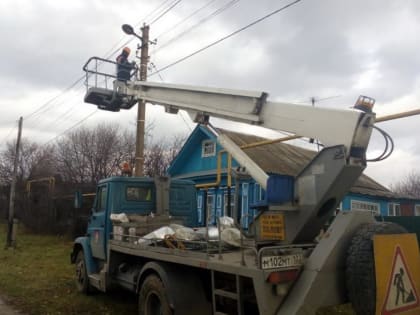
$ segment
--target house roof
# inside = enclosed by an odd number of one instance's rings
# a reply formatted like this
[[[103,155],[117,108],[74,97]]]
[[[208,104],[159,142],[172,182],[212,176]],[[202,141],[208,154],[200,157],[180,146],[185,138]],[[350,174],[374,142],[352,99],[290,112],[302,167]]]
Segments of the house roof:
[[[246,149],[243,151],[266,172],[295,176],[302,170],[317,153],[317,152],[280,142]],[[362,174],[353,186],[350,191],[354,193],[391,198],[399,198],[395,194],[366,175]],[[234,132],[222,129],[218,129],[219,132],[225,134],[235,142],[239,146],[246,144],[267,140],[266,138]]]

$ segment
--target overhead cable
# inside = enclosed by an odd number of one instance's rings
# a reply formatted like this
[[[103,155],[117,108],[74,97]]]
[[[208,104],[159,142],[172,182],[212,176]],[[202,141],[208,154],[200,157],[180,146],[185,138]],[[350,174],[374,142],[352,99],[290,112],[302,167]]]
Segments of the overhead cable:
[[[134,37],[132,37],[128,40],[127,40],[122,44],[120,43],[124,41],[124,37],[115,44],[104,54],[103,53],[104,59],[108,59],[114,55],[118,52],[124,47],[134,40]],[[139,27],[143,22],[157,12],[162,7],[168,2],[171,0],[164,0],[162,3],[146,14],[140,21],[135,24],[135,27]]]
[[[170,11],[178,4],[183,0],[177,0],[168,7],[170,8],[168,8],[161,14],[149,23],[151,25],[158,21],[160,19],[164,16]]]
[[[199,12],[207,7],[217,0],[210,0],[204,5],[199,8],[193,12],[188,16],[165,31],[156,36],[158,39],[162,37],[173,30],[178,27],[184,23]]]
[[[96,109],[95,110],[86,116],[81,120],[79,121],[75,124],[65,130],[53,138],[44,143],[43,145],[46,145],[60,137],[69,131],[73,129],[81,124],[95,114],[100,110]]]
[[[187,122],[183,114],[183,111],[181,110],[177,112],[179,113],[179,115],[182,119],[189,130],[192,131],[192,128],[191,127]],[[155,68],[156,69],[158,74],[161,81],[162,82],[164,83],[164,79],[163,78],[157,69],[156,65],[152,62],[150,64],[151,68]]]
[[[176,35],[172,38],[163,44],[158,47],[155,51],[156,52],[157,52],[163,48],[168,46],[175,41],[179,40],[182,37],[187,34],[191,31],[204,23],[220,14],[224,11],[231,7],[235,4],[241,0],[232,0],[217,9],[213,12],[196,23],[179,34]]]
[[[45,109],[48,105],[53,106],[49,104],[51,104],[64,94],[74,88],[78,83],[82,82],[85,76],[83,75],[74,81],[73,83],[58,94],[43,104],[34,111],[29,114],[26,116],[24,116],[24,119],[27,120],[32,117],[37,115],[35,114],[39,113],[42,109]],[[109,58],[117,52],[123,47],[127,45],[133,39],[129,39],[131,40],[125,42],[122,46],[118,46],[119,43],[121,40],[105,53],[105,59]],[[148,13],[146,15],[141,21],[137,23],[137,25],[139,24],[157,11],[168,2],[171,0],[164,0],[162,3]],[[115,50],[113,49],[117,46],[119,47]]]
[[[296,0],[266,15],[243,27],[207,45],[175,61],[159,69],[159,71],[163,71],[177,64],[182,62],[203,51],[222,42],[227,39],[247,29],[280,12],[296,4],[303,0]],[[149,75],[149,77],[157,73],[158,72],[154,72]]]

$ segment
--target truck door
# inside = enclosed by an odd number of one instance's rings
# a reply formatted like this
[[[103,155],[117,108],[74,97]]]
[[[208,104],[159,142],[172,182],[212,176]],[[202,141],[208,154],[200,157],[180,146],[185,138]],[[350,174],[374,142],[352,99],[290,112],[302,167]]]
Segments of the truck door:
[[[106,232],[106,213],[108,193],[107,183],[98,187],[95,203],[93,207],[88,229],[88,233],[90,237],[90,243],[93,257],[106,260],[105,250],[106,244],[105,230]]]

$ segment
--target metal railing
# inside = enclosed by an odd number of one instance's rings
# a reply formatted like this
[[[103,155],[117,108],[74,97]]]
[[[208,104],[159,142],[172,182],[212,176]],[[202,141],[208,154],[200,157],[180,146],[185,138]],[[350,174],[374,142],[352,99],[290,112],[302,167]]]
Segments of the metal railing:
[[[94,57],[89,58],[82,68],[85,73],[85,85],[88,90],[91,87],[109,89],[113,90],[113,83],[117,78],[116,72],[117,66],[117,62],[110,60],[94,56]],[[131,74],[130,73],[130,78],[136,78],[138,70],[136,66]]]

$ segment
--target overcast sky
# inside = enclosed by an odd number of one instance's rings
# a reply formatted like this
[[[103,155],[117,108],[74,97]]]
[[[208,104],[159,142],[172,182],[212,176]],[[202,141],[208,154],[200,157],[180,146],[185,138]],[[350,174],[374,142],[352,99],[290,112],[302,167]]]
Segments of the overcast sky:
[[[312,96],[317,100],[315,107],[350,108],[361,93],[376,99],[375,112],[380,116],[420,108],[420,40],[420,0],[303,0],[302,1],[225,41],[148,78],[151,81],[267,91],[271,100],[309,104]],[[138,29],[144,22],[151,23],[150,38],[157,38],[157,45],[150,47],[151,62],[159,69],[285,5],[291,1],[275,0],[185,0],[181,1],[167,0],[70,0],[0,0],[0,37],[2,44],[0,80],[0,140],[2,144],[16,137],[18,117],[24,116],[23,136],[40,143],[48,142],[85,118],[84,125],[91,126],[101,122],[115,122],[135,130],[136,108],[119,113],[95,112],[95,106],[83,103],[84,87],[82,81],[69,89],[83,75],[82,66],[90,56],[116,57],[110,54],[131,38],[121,31],[121,25],[128,22]],[[378,124],[395,140],[395,151],[388,160],[368,165],[367,174],[388,187],[411,171],[420,172],[419,115],[409,118]],[[189,133],[194,126],[186,115],[167,115],[160,107],[149,105],[147,109],[147,120],[154,122],[155,139],[177,133]],[[372,158],[379,153],[384,144],[380,137],[374,135],[369,154]],[[128,44],[134,52],[137,44],[134,39]],[[158,18],[168,6],[176,3],[172,9]],[[215,121],[215,126],[228,127],[223,122]]]

